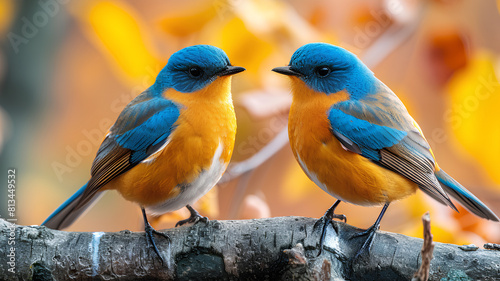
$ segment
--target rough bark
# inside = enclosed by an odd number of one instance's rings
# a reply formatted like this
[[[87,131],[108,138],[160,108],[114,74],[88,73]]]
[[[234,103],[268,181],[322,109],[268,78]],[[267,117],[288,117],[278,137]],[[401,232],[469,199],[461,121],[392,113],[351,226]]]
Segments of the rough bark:
[[[38,226],[16,226],[14,231],[10,223],[0,219],[0,279],[13,280],[53,280],[106,280],[119,278],[125,280],[326,280],[410,280],[421,264],[420,255],[423,240],[393,233],[377,232],[370,254],[353,261],[351,260],[363,242],[363,237],[348,239],[360,229],[335,221],[336,230],[329,226],[322,254],[317,257],[321,227],[314,228],[315,219],[302,217],[278,217],[266,219],[231,221],[213,221],[161,231],[169,235],[171,241],[157,236],[156,241],[165,261],[164,265],[147,244],[144,232],[132,232],[127,230],[111,233],[70,232],[56,231]],[[479,249],[475,251],[463,251],[456,245],[435,243],[434,258],[431,262],[429,280],[450,280],[461,276],[471,278],[459,280],[500,280],[500,251]],[[15,247],[15,274],[9,272],[10,247]],[[9,240],[12,230],[16,238]],[[7,245],[13,240],[16,245]]]

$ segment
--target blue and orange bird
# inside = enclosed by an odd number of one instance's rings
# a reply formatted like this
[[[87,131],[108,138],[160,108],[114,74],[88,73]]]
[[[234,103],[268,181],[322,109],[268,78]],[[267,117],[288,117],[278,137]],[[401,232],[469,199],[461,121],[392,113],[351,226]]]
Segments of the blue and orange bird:
[[[236,121],[231,93],[231,75],[244,71],[244,68],[232,66],[226,54],[219,48],[207,45],[197,45],[182,49],[172,55],[157,77],[155,83],[129,103],[124,109],[105,137],[93,162],[90,180],[46,219],[42,225],[55,229],[63,229],[75,221],[89,205],[107,190],[117,190],[125,199],[138,203],[142,211],[148,241],[162,260],[152,234],[169,237],[153,229],[147,219],[145,209],[152,214],[161,214],[179,209],[185,206],[189,209],[191,216],[187,219],[178,222],[175,226],[207,219],[194,210],[190,205],[210,190],[218,181],[224,172],[230,160],[234,145],[236,129]]]
[[[321,250],[327,224],[334,218],[345,220],[345,216],[334,213],[336,207],[342,201],[364,206],[383,205],[383,209],[374,224],[358,236],[369,235],[357,255],[365,250],[369,251],[376,231],[380,226],[380,222],[390,203],[413,194],[418,188],[439,202],[457,210],[448,196],[454,198],[471,212],[480,217],[494,221],[499,221],[498,217],[483,203],[438,166],[432,151],[419,126],[410,115],[398,97],[384,84],[352,53],[342,48],[324,43],[313,43],[302,46],[294,53],[288,66],[274,68],[273,71],[290,76],[293,99],[290,111],[288,128],[290,144],[296,159],[304,171],[311,180],[330,195],[338,199],[319,221],[324,220],[324,224],[320,244]]]

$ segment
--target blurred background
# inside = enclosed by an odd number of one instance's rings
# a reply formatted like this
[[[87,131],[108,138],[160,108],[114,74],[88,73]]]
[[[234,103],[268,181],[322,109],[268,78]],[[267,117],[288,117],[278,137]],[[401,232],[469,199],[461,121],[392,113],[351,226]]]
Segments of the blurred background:
[[[466,0],[298,1],[234,0],[137,1],[113,0],[70,1],[66,0],[0,0],[0,181],[6,184],[8,168],[16,168],[16,217],[22,225],[40,224],[48,215],[88,180],[92,161],[104,135],[125,105],[151,84],[172,53],[184,47],[196,44],[212,44],[225,50],[233,65],[244,66],[247,71],[233,77],[233,95],[238,121],[238,133],[231,165],[221,183],[194,205],[204,215],[212,219],[244,219],[293,215],[319,218],[335,200],[307,178],[294,159],[284,134],[291,98],[287,78],[270,71],[273,67],[286,65],[295,50],[306,43],[322,41],[342,46],[357,54],[403,101],[426,135],[441,166],[500,215],[500,83],[500,28],[499,2]],[[390,205],[380,229],[418,237],[422,237],[421,216],[430,211],[435,241],[461,243],[500,242],[500,225],[476,217],[461,208],[459,214],[418,192],[413,196]],[[143,226],[139,206],[124,200],[117,192],[108,192],[89,212],[67,230],[74,231],[117,231],[125,229],[141,231]],[[372,225],[381,209],[342,203],[336,211],[347,215],[349,224],[362,228]],[[178,220],[189,216],[184,209],[152,220],[157,229],[172,227]],[[7,219],[7,185],[0,184],[0,215]]]

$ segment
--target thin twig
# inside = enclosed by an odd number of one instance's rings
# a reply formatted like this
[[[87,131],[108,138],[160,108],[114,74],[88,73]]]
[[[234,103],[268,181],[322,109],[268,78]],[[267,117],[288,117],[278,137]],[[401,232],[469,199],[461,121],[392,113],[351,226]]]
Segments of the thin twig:
[[[433,236],[431,232],[430,221],[430,216],[427,211],[422,217],[424,237],[424,241],[421,252],[422,263],[418,271],[413,275],[412,281],[427,281],[429,277],[430,264],[433,257],[433,251],[435,245],[433,241]]]

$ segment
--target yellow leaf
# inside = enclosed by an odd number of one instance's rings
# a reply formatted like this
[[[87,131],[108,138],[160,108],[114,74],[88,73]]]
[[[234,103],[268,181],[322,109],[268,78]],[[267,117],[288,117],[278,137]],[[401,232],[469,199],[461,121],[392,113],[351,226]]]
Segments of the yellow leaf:
[[[495,182],[500,184],[500,175],[498,167],[498,159],[500,159],[500,114],[498,114],[498,106],[500,103],[500,85],[494,69],[494,58],[488,54],[483,53],[475,55],[466,68],[458,72],[451,78],[448,86],[451,102],[451,111],[445,113],[446,121],[450,123],[451,130],[465,150],[480,163],[485,171]]]
[[[145,25],[139,15],[134,12],[133,8],[122,2],[108,1],[102,1],[94,4],[90,9],[87,16],[88,22],[94,34],[107,52],[106,55],[111,56],[121,69],[132,79],[142,82],[146,75],[152,76],[147,70],[155,67],[160,63],[150,52],[148,47],[151,45],[147,40]],[[153,82],[155,77],[150,77],[149,82]]]

